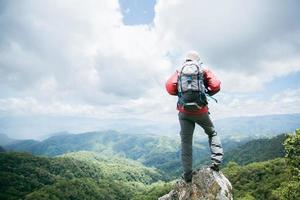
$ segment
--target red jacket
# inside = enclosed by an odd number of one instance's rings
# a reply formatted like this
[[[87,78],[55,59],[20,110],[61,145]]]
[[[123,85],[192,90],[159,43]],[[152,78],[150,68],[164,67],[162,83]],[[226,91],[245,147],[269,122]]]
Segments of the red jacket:
[[[204,72],[204,84],[207,90],[209,95],[213,95],[217,93],[220,89],[220,85],[221,83],[211,71],[207,69],[205,69]],[[177,95],[178,93],[177,86],[178,82],[178,76],[179,72],[177,71],[167,80],[166,84],[166,88],[167,92],[171,95]],[[208,108],[207,106],[203,107],[197,111],[193,112],[191,112],[184,110],[182,106],[177,105],[177,110],[178,110],[183,113],[195,115],[199,114],[206,113],[208,112]]]

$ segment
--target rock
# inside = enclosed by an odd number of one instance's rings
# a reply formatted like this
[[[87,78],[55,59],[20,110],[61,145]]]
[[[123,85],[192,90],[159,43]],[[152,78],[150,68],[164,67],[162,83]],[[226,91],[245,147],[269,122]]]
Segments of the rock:
[[[174,189],[167,194],[159,198],[159,200],[233,200],[232,191],[232,186],[228,179],[224,176],[222,172],[218,172],[214,171],[209,168],[203,168],[197,170],[193,172],[193,178],[191,183],[187,183],[181,179],[175,184]]]

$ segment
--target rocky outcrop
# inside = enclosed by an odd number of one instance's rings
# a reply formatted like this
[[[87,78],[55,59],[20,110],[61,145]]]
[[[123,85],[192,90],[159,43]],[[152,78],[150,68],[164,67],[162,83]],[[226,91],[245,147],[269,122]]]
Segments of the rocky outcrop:
[[[159,198],[159,200],[233,200],[232,192],[232,188],[231,184],[228,179],[224,176],[222,172],[218,172],[214,171],[209,168],[203,168],[196,170],[193,174],[193,178],[191,183],[187,183],[182,180],[177,181],[176,185],[175,185],[174,189],[164,196]]]

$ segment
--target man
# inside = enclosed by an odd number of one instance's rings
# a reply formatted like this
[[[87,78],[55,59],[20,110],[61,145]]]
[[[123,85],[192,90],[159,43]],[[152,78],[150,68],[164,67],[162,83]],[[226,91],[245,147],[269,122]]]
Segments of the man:
[[[193,134],[196,123],[202,127],[208,136],[209,145],[211,153],[211,164],[210,168],[215,171],[219,171],[219,165],[222,163],[223,151],[221,144],[209,115],[206,96],[207,95],[211,96],[217,93],[220,89],[220,82],[210,70],[201,68],[201,66],[199,54],[195,51],[191,51],[186,54],[184,62],[180,70],[175,72],[169,79],[166,84],[166,88],[169,94],[178,96],[177,110],[179,111],[178,115],[181,129],[180,131],[181,141],[181,157],[183,169],[183,177],[186,182],[191,182],[192,178],[192,148]]]

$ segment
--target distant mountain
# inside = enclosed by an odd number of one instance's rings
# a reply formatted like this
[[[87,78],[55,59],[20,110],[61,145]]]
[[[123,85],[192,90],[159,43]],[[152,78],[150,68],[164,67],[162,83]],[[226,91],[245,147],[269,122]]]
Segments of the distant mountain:
[[[51,137],[58,136],[62,136],[70,134],[69,132],[65,131],[59,131],[61,132],[57,132],[51,133],[39,138],[39,140],[43,140],[47,139]]]
[[[1,145],[0,148],[0,152],[5,152],[5,150]]]
[[[9,150],[30,152],[36,155],[56,156],[72,152],[83,151],[91,151],[100,153],[106,155],[117,155],[139,161],[146,165],[146,166],[155,167],[171,175],[175,175],[169,173],[170,171],[179,170],[181,166],[180,155],[180,145],[179,136],[175,139],[169,137],[153,135],[131,134],[124,134],[113,131],[107,131],[103,132],[93,132],[77,134],[71,134],[54,136],[42,141],[28,140],[22,141],[18,143],[6,146],[4,147]],[[203,159],[205,157],[209,158],[208,141],[202,142],[195,140],[194,145],[193,156],[195,160]]]
[[[39,141],[33,140],[19,140],[19,141],[9,145],[4,146],[5,149],[9,150],[20,151],[31,152],[31,150],[35,145],[39,144]]]
[[[180,146],[180,141],[179,136],[175,139],[166,136],[135,134],[124,134],[114,131],[107,131],[103,132],[93,132],[77,134],[67,134],[54,136],[42,141],[26,140],[20,142],[12,145],[5,146],[5,148],[9,150],[30,152],[36,155],[57,156],[72,152],[83,151],[91,151],[100,153],[104,155],[117,155],[139,161],[145,165],[151,167],[156,167],[171,178],[176,176],[181,173]],[[208,148],[208,141],[200,141],[196,139],[194,140],[193,157],[196,165],[202,159],[210,160],[210,152]],[[223,145],[226,150],[229,150],[237,146],[242,143],[229,140],[224,140]]]
[[[148,135],[143,135],[123,134],[113,131],[106,131],[104,132],[93,132],[78,134],[71,134],[54,136],[42,141],[28,140],[22,141],[16,144],[5,146],[5,149],[17,151],[26,151],[38,155],[56,156],[71,152],[84,151],[92,151],[107,155],[118,155],[140,161],[147,164],[149,166],[165,165],[167,160],[177,160],[177,164],[179,161],[179,141],[166,137],[160,137]]]
[[[269,115],[261,116],[241,117],[227,118],[215,121],[215,126],[219,133],[222,138],[237,139],[253,138],[272,137],[284,133],[289,133],[294,131],[295,129],[300,127],[300,114],[285,114],[281,115]]]
[[[181,173],[180,144],[180,137],[172,138],[166,136],[135,134],[124,134],[114,131],[105,131],[103,132],[92,132],[77,134],[65,134],[54,136],[42,141],[28,140],[21,141],[17,143],[5,146],[3,147],[8,150],[30,152],[36,155],[56,156],[68,153],[82,151],[91,151],[107,155],[116,155],[138,161],[149,167],[155,167],[171,177],[175,177]],[[273,139],[259,139],[246,143],[250,137],[241,141],[224,137],[221,133],[222,141],[225,153],[224,164],[232,160],[241,164],[245,164],[256,161],[262,161],[283,156],[283,148],[282,146],[283,136]],[[207,139],[203,141],[195,138],[193,148],[194,167],[210,163],[210,152],[208,148],[208,144]]]
[[[20,140],[13,139],[8,137],[6,134],[0,133],[0,146],[3,146],[12,144],[17,142]]]
[[[119,154],[136,160],[139,159],[146,159],[148,154],[159,152],[173,152],[179,147],[179,141],[168,137],[160,137],[149,135],[122,134],[115,131],[104,131],[102,132],[90,132],[78,134],[71,134],[54,136],[42,141],[30,140],[25,140],[15,144],[4,146],[8,149],[20,151],[27,151],[37,155],[58,156],[70,152],[74,152],[83,150],[90,151],[99,152],[107,154]]]

